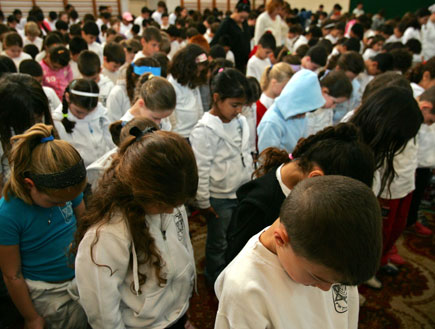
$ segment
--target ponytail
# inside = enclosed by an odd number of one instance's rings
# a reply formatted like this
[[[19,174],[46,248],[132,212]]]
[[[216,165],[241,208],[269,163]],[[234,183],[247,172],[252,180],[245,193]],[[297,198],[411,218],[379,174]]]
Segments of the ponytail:
[[[127,137],[131,136],[130,132],[131,128],[136,127],[141,130],[144,130],[148,128],[151,128],[155,130],[159,130],[159,126],[152,120],[144,117],[137,117],[127,122],[119,120],[112,123],[109,127],[110,132],[112,137],[112,139],[115,145],[120,146]]]
[[[279,149],[274,147],[269,147],[262,151],[259,156],[257,163],[260,163],[260,167],[254,171],[253,175],[251,175],[255,178],[259,178],[263,176],[276,167],[283,164],[290,162],[290,158],[288,153],[284,150]]]

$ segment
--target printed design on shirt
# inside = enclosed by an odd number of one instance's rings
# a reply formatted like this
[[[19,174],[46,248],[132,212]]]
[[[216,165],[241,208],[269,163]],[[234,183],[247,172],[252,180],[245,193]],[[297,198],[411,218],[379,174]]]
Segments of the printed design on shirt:
[[[332,294],[335,311],[338,313],[343,313],[347,312],[348,308],[348,304],[347,299],[348,296],[347,287],[343,285],[339,284],[334,284],[332,287]]]
[[[72,202],[70,201],[69,200],[63,208],[60,208],[62,215],[64,219],[65,223],[67,223],[71,222],[73,215],[73,213]]]
[[[177,211],[174,218],[175,218],[175,223],[177,231],[177,235],[178,239],[180,242],[183,241],[184,237],[184,229],[185,231],[184,223],[182,215],[180,211]]]

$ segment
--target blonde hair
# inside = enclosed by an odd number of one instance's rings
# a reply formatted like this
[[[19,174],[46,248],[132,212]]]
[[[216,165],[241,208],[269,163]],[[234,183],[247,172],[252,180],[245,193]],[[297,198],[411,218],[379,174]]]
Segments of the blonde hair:
[[[283,62],[281,62],[276,64],[265,69],[262,75],[260,80],[260,84],[262,91],[266,90],[267,89],[269,85],[271,80],[274,79],[278,82],[282,82],[291,78],[294,73],[292,69],[290,64]]]
[[[36,23],[31,21],[31,22],[26,23],[24,29],[26,37],[27,35],[31,36],[36,37],[40,36],[41,31]]]
[[[167,79],[160,77],[154,75],[150,73],[143,73],[139,78],[136,85],[134,99],[134,103],[141,97],[144,101],[146,106],[149,110],[159,112],[159,111],[174,110],[176,106],[176,95],[175,90],[171,83]]]
[[[81,156],[75,148],[65,141],[55,139],[47,142],[41,143],[41,139],[45,137],[49,137],[53,135],[53,126],[41,124],[36,124],[23,134],[15,136],[11,138],[12,148],[10,152],[9,159],[11,174],[3,189],[3,195],[8,202],[9,196],[14,195],[28,204],[34,204],[29,192],[24,181],[25,177],[25,173],[30,172],[33,174],[49,174],[58,173],[70,168],[75,165],[81,160]],[[78,191],[82,191],[86,184],[86,178],[80,183],[60,190]],[[35,187],[41,192],[50,195],[55,195],[60,189],[56,189],[37,186]]]

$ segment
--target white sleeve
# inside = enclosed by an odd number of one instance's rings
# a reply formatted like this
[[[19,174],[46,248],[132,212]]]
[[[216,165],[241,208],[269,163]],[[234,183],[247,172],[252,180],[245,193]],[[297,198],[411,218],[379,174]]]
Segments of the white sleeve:
[[[123,115],[123,102],[122,97],[123,92],[121,88],[117,86],[113,87],[107,98],[106,104],[107,108],[109,121],[112,122],[119,120]]]
[[[189,139],[197,162],[199,180],[196,198],[198,206],[202,209],[210,207],[210,172],[216,149],[216,147],[207,132],[208,128],[201,126],[196,126],[192,131]]]
[[[92,260],[90,251],[91,245],[95,238],[95,234],[86,235],[80,243],[75,263],[76,280],[80,298],[79,302],[82,306],[88,318],[88,321],[92,328],[100,328],[125,329],[120,309],[121,295],[119,289],[126,277],[130,258],[130,247],[127,242],[112,234],[99,231],[99,239],[92,251],[95,260]]]
[[[264,33],[265,32],[264,27],[264,17],[266,16],[262,16],[260,15],[256,22],[254,36],[254,44],[257,45],[259,41],[259,40]]]

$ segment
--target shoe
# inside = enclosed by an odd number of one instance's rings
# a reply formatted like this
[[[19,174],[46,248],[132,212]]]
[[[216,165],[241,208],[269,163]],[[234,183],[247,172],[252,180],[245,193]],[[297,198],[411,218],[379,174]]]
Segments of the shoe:
[[[359,305],[360,307],[364,305],[366,301],[366,299],[360,292],[359,295]]]
[[[429,236],[433,234],[433,231],[425,226],[419,222],[417,221],[414,226],[414,231],[418,234],[425,236]]]
[[[365,284],[370,287],[374,289],[380,289],[382,288],[382,284],[380,280],[374,276],[373,277],[366,281]]]
[[[403,257],[398,254],[399,253],[389,254],[389,259],[393,264],[398,265],[403,265],[407,262],[403,259]]]
[[[390,263],[388,263],[380,268],[380,271],[388,275],[389,275],[393,276],[398,274],[399,273],[399,269],[393,264],[389,262]]]

